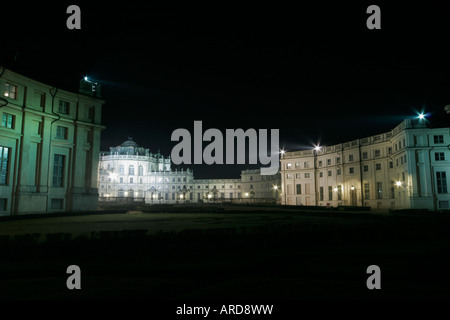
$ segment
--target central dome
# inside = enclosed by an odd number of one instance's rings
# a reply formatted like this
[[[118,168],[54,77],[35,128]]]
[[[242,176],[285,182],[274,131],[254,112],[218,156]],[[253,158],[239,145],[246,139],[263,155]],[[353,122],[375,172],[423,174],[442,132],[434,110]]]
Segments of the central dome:
[[[140,146],[135,142],[133,141],[131,137],[129,137],[127,141],[124,142],[119,146],[124,147],[134,147],[138,148]]]

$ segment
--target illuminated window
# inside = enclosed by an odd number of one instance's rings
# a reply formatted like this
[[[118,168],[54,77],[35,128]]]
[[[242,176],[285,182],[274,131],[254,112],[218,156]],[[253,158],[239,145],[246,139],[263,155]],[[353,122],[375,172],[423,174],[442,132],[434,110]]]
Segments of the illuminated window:
[[[3,113],[2,115],[2,119],[1,126],[4,127],[12,129],[14,129],[15,121],[15,116],[7,113]]]
[[[69,114],[69,109],[70,107],[69,102],[61,100],[59,100],[59,105],[58,112],[64,114]]]
[[[376,182],[376,191],[377,189],[376,197],[377,199],[381,199],[383,198],[382,191],[382,182]]]
[[[65,155],[55,154],[54,156],[53,173],[53,177],[52,186],[55,187],[62,187],[63,185],[64,165]]]
[[[369,191],[370,191],[369,187],[369,183],[364,183],[364,199],[368,200],[370,198],[370,194]]]
[[[9,156],[9,148],[1,146],[0,147],[0,185],[6,185],[7,181],[8,168]]]
[[[9,83],[6,83],[5,86],[4,96],[9,98],[12,99],[17,99],[17,86]]]
[[[342,186],[340,185],[337,186],[338,192],[337,190],[338,200],[342,200]]]

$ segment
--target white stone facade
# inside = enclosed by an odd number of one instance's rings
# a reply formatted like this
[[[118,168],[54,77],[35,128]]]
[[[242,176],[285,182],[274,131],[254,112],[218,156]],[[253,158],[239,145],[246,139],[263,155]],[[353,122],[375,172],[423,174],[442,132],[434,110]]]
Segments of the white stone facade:
[[[253,202],[276,202],[279,198],[279,189],[281,181],[279,174],[271,176],[261,176],[259,170],[245,170],[241,172],[241,179],[194,179],[193,170],[172,170],[170,157],[165,157],[159,153],[154,154],[143,148],[130,139],[117,147],[110,148],[109,152],[100,153],[99,178],[99,195],[102,202],[118,203],[123,202],[143,202],[151,204],[230,202],[238,203]]]
[[[100,133],[104,128],[101,124],[101,109],[104,101],[93,96],[65,91],[34,80],[0,66],[0,211],[0,215],[8,215],[64,211],[75,211],[96,210],[98,201],[97,180]]]
[[[323,146],[318,150],[310,150],[287,152],[281,158],[282,191],[281,202],[287,205],[345,206],[368,206],[374,209],[419,209],[440,210],[449,208],[450,196],[448,185],[450,174],[450,128],[427,128],[423,120],[406,120],[391,131],[373,136],[331,146]]]

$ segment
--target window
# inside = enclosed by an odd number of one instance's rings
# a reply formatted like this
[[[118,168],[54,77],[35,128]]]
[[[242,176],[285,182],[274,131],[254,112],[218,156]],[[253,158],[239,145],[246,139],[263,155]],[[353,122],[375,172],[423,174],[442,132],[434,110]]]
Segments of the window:
[[[123,165],[119,165],[119,174],[123,175],[124,173],[124,166]]]
[[[341,175],[341,168],[337,168],[336,173],[336,175]]]
[[[309,163],[308,162],[304,162],[304,168],[309,168]]]
[[[434,135],[434,142],[435,144],[439,144],[444,143],[443,135]]]
[[[12,99],[17,99],[17,86],[9,83],[6,83],[5,86],[4,96],[9,98]]]
[[[447,200],[443,200],[445,201],[439,201],[439,209],[449,209],[449,201]],[[1,211],[1,207],[0,209]]]
[[[251,189],[253,189],[253,185],[251,183],[250,188]]]
[[[376,182],[376,191],[377,189],[376,197],[377,199],[381,199],[383,198],[382,193],[382,182]]]
[[[301,194],[301,184],[297,184],[296,187],[296,194]]]
[[[364,183],[364,199],[368,200],[369,198],[370,200],[370,190],[369,183]]]
[[[341,158],[340,157],[336,157],[336,164],[340,164],[341,160]]]
[[[305,178],[310,178],[310,173],[305,173],[304,176],[305,174]]]
[[[381,170],[381,163],[376,163],[375,166],[376,171],[377,170]]]
[[[319,177],[323,177],[323,172],[322,171],[319,173]]]
[[[319,189],[319,193],[320,201],[323,201],[324,199],[324,188],[321,186]]]
[[[223,192],[221,193],[219,194],[221,194],[221,198],[225,198],[225,193]]]
[[[9,152],[9,148],[1,146],[0,147],[0,185],[6,185],[7,183],[8,172]]]
[[[292,179],[292,174],[286,174],[286,179]]]
[[[448,193],[447,186],[446,176],[446,172],[444,171],[439,171],[441,172],[436,172],[437,188],[438,189],[437,191],[439,194]]]
[[[0,198],[0,212],[8,210],[7,209],[7,198]]]
[[[389,168],[392,169],[393,167],[393,161],[389,161]]]
[[[39,107],[44,108],[45,106],[45,93],[39,91],[35,91],[36,97],[39,104]]]
[[[124,190],[123,189],[119,189],[118,192],[118,197],[124,197]]]
[[[392,147],[388,147],[387,149],[387,153],[390,154],[392,154]]]
[[[338,184],[337,189],[338,200],[342,200],[342,187],[343,186],[339,185]]]
[[[138,169],[138,174],[139,176],[143,176],[143,171],[144,169],[142,165],[140,165]]]
[[[297,173],[296,175],[296,179],[300,179],[301,177],[301,173]]]
[[[89,121],[94,121],[95,117],[95,107],[87,107],[87,117]]]
[[[368,157],[368,153],[367,152],[363,152],[362,155],[362,159],[367,159]]]
[[[120,177],[119,180],[120,183],[123,183],[123,177]]]
[[[374,151],[374,156],[376,157],[380,157],[381,155],[381,153],[379,149],[375,150]]]
[[[134,175],[135,174],[134,170],[134,166],[132,165],[130,165],[129,168],[129,175]]]
[[[435,161],[444,161],[445,159],[445,153],[443,152],[436,152],[435,155]]]
[[[368,172],[368,168],[369,169],[368,165],[364,165],[363,168],[363,172]]]
[[[2,115],[2,119],[1,126],[4,127],[12,129],[14,129],[15,123],[15,116],[7,113],[3,113]]]
[[[318,163],[319,167],[322,167],[323,166],[323,162],[321,159]]]
[[[291,163],[287,163],[286,165],[286,169],[291,169]]]
[[[253,176],[250,176],[250,181],[253,181]]]
[[[332,171],[330,169],[327,174],[329,175],[327,176],[332,176]]]
[[[331,159],[327,159],[327,165],[331,165]]]
[[[229,198],[232,199],[233,199],[233,193],[229,193]]]
[[[57,126],[56,134],[56,138],[61,139],[67,139],[68,135],[68,128],[63,126]]]
[[[55,210],[62,209],[63,209],[63,199],[59,198],[55,198],[51,199],[51,209]]]
[[[333,190],[332,186],[328,186],[328,200],[332,201],[333,199]]]
[[[130,183],[133,183],[133,178],[131,177],[130,179]]]
[[[349,162],[352,162],[354,159],[353,155],[349,155]]]
[[[349,170],[349,174],[354,174],[354,167],[350,167]]]
[[[58,112],[64,114],[69,114],[69,102],[61,100],[59,100],[59,105]]]
[[[54,154],[53,175],[52,187],[62,187],[63,185],[64,164],[65,156],[63,155],[58,154]]]

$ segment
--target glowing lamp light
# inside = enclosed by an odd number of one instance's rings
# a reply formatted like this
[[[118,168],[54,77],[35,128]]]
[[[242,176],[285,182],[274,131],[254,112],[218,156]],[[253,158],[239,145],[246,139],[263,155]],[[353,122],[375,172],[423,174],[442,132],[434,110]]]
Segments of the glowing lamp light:
[[[322,148],[318,145],[314,147],[315,152],[316,151],[320,151],[321,149]]]
[[[273,188],[275,189],[273,190],[277,190],[278,188],[278,186],[276,184]]]
[[[157,197],[157,195],[155,193],[153,196],[153,199],[156,199]]]
[[[6,91],[4,94],[5,97],[8,97],[9,95],[8,91],[7,93]]]
[[[181,193],[179,197],[181,198],[179,199],[183,199],[183,195]]]
[[[353,186],[351,186],[351,190],[355,190],[355,187]]]
[[[279,151],[281,152],[280,153],[283,155],[285,154],[285,150],[283,149]]]
[[[418,116],[419,121],[420,120],[423,120],[425,117],[426,116],[422,113],[421,112]]]
[[[208,194],[207,198],[208,197],[209,200],[212,196],[211,194]]]
[[[336,188],[335,186],[334,191],[337,192],[338,190],[337,186]]]
[[[84,78],[85,81],[88,81],[88,77],[86,75]]]
[[[401,181],[397,181],[396,184],[397,187],[399,187],[403,184],[402,183]]]
[[[245,192],[245,196],[248,197],[249,195],[248,191],[246,194]]]

